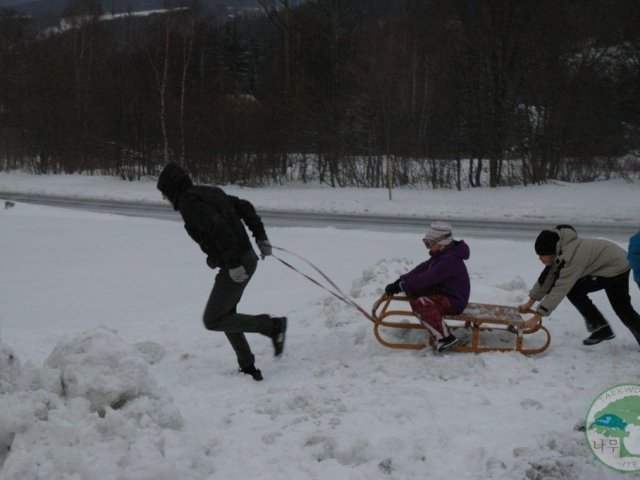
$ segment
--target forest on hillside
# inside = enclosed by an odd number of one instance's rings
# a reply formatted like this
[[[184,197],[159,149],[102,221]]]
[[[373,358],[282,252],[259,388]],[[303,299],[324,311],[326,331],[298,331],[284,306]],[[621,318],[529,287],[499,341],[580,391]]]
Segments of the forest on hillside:
[[[22,169],[36,173],[105,173],[133,179],[156,174],[167,161],[181,162],[201,181],[252,184],[313,180],[336,186],[428,185],[439,189],[538,183],[553,179],[583,182],[619,174],[633,181],[640,176],[640,2],[632,0],[312,0],[302,3],[285,0],[256,0],[256,7],[234,10],[205,8],[196,1],[178,1],[162,12],[110,15],[100,0],[69,0],[57,28],[36,28],[34,18],[0,8],[0,169]]]

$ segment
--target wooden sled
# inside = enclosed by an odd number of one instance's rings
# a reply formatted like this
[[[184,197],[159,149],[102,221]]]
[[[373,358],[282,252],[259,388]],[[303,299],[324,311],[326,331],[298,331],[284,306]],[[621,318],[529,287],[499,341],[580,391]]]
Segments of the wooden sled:
[[[550,344],[550,334],[540,321],[533,329],[524,329],[523,325],[525,321],[516,307],[477,303],[469,303],[463,313],[458,315],[446,315],[445,320],[449,329],[455,332],[456,329],[469,329],[471,334],[470,343],[454,345],[449,351],[481,353],[480,352],[498,351],[502,352],[515,351],[525,354],[537,354],[546,350]],[[395,343],[383,338],[380,331],[381,327],[404,329],[421,329],[427,331],[420,323],[413,323],[409,321],[399,322],[386,320],[392,316],[399,316],[417,319],[411,310],[393,310],[389,308],[392,301],[410,302],[411,298],[404,296],[389,296],[384,294],[374,303],[371,314],[374,325],[374,335],[381,344],[390,348],[419,350],[425,348],[427,344],[415,343]],[[484,346],[480,344],[481,332],[492,332],[490,331],[507,332],[514,336],[514,343],[510,346]],[[539,331],[545,335],[544,344],[534,347],[525,346],[524,338]],[[429,344],[435,348],[435,340],[429,333]]]

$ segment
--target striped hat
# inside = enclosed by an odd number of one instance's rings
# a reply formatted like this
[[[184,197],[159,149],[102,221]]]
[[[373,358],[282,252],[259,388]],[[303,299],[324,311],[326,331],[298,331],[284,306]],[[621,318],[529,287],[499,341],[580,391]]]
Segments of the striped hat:
[[[429,228],[426,232],[424,238],[425,243],[436,244],[449,245],[453,241],[453,237],[450,224],[445,222],[437,221],[432,223]]]

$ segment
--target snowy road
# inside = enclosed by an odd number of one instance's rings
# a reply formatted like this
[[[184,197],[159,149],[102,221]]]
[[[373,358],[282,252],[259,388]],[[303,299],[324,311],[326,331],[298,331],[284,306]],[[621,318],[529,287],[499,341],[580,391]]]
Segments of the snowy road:
[[[541,229],[552,227],[555,222],[529,221],[516,222],[508,221],[497,221],[493,219],[443,218],[436,215],[431,218],[413,216],[348,214],[304,211],[267,210],[258,208],[267,227],[329,227],[372,231],[422,232],[427,224],[434,219],[450,221],[460,236],[471,236],[481,238],[520,239],[534,238]],[[14,192],[0,192],[0,199],[28,203],[84,210],[137,217],[153,218],[180,221],[179,215],[163,203],[55,196],[51,195],[39,195]],[[617,223],[600,224],[580,223],[573,221],[572,224],[582,236],[602,236],[619,241],[624,241],[637,231],[637,225]]]

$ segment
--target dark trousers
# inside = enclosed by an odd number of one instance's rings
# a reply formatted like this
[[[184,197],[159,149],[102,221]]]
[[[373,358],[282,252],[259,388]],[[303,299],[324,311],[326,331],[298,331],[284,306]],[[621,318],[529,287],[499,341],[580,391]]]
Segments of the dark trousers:
[[[578,280],[567,296],[570,301],[584,317],[588,331],[592,332],[609,325],[602,314],[586,294],[604,289],[613,310],[624,324],[632,333],[640,344],[640,315],[633,308],[629,294],[629,271],[614,277],[584,277]]]
[[[255,359],[244,333],[259,333],[270,337],[273,327],[273,323],[270,316],[265,314],[257,315],[250,315],[237,313],[236,308],[245,289],[256,269],[258,258],[252,248],[242,256],[242,264],[250,278],[241,283],[237,283],[231,279],[227,268],[221,268],[216,276],[214,284],[203,315],[203,323],[208,330],[224,332],[236,354],[239,366],[245,368],[254,364]]]

